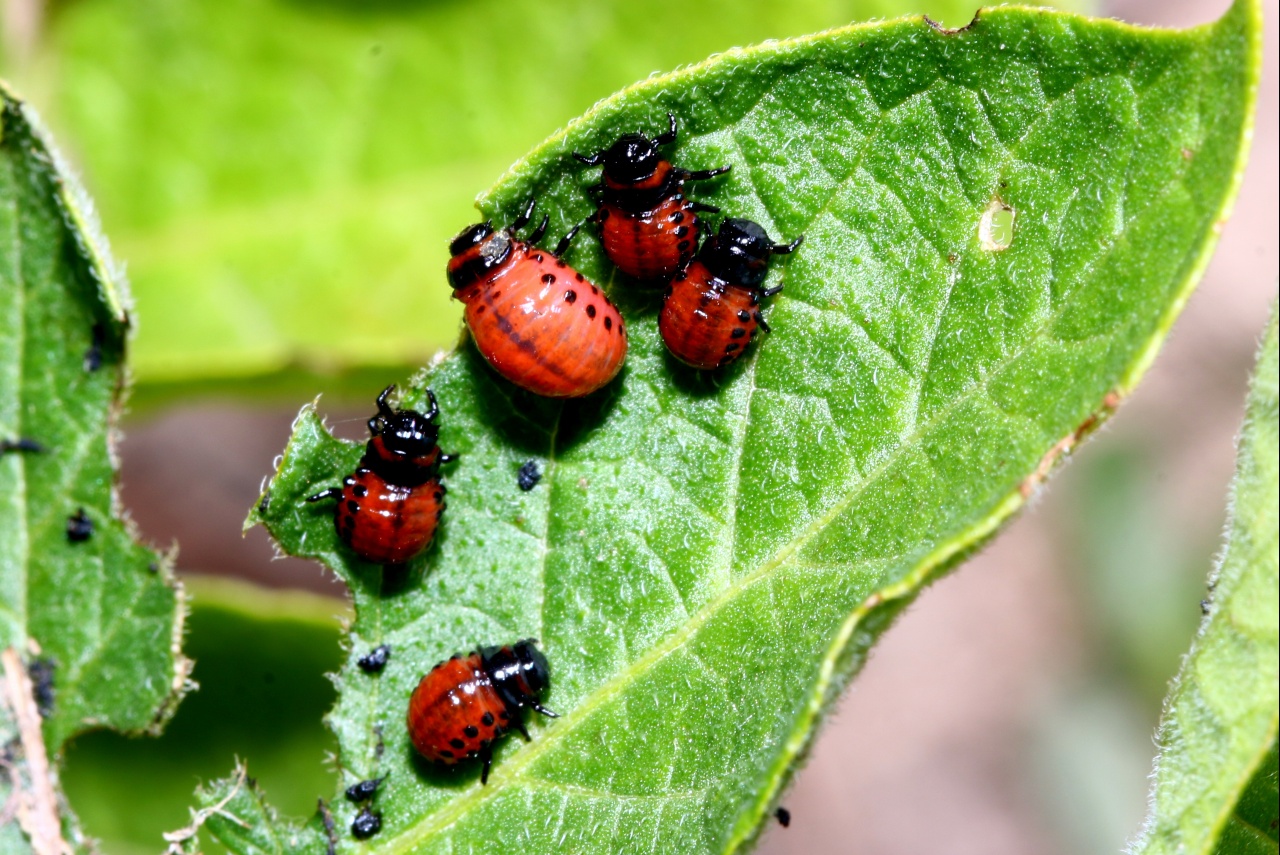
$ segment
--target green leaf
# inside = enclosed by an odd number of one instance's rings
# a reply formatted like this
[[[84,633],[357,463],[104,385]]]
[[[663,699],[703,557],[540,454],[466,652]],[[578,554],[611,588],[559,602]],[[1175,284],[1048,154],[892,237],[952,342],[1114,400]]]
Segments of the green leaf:
[[[331,598],[298,591],[269,590],[223,578],[188,576],[184,583],[191,600],[183,651],[195,662],[192,676],[201,689],[185,698],[159,738],[140,740],[105,731],[81,735],[70,745],[62,775],[63,786],[85,829],[109,855],[154,855],[161,847],[162,834],[187,825],[192,781],[224,774],[236,757],[252,756],[254,777],[270,789],[273,800],[283,811],[304,812],[314,810],[317,796],[332,789],[333,776],[325,757],[337,748],[332,736],[320,719],[336,697],[331,683],[323,675],[341,665],[339,604]]]
[[[1259,28],[1256,3],[1238,2],[1219,24],[1182,32],[1151,30],[1030,9],[991,9],[963,31],[942,31],[919,19],[860,26],[734,52],[622,91],[519,162],[482,201],[483,213],[504,224],[534,194],[559,235],[591,209],[585,189],[596,177],[568,155],[597,148],[624,131],[659,128],[670,110],[684,129],[673,159],[691,169],[731,163],[734,171],[699,194],[731,215],[757,218],[779,239],[805,233],[804,247],[770,274],[787,288],[768,309],[774,332],[726,372],[700,376],[667,357],[655,329],[660,294],[614,278],[591,234],[576,244],[568,259],[610,291],[628,319],[632,352],[620,380],[590,400],[537,401],[496,377],[468,343],[412,382],[401,403],[420,406],[428,382],[443,406],[441,447],[462,456],[446,473],[450,504],[435,546],[401,579],[357,560],[337,541],[330,509],[303,499],[353,470],[362,448],[331,436],[312,407],[304,408],[278,470],[251,521],[262,521],[288,553],[321,559],[351,585],[357,614],[331,725],[339,737],[344,783],[389,774],[376,806],[384,815],[379,852],[734,852],[748,847],[811,740],[817,721],[885,629],[922,589],[983,543],[1027,501],[1058,460],[1106,416],[1144,371],[1203,268],[1241,173],[1258,72]],[[549,705],[563,717],[531,723],[532,740],[502,743],[487,787],[473,768],[442,774],[416,761],[403,724],[408,696],[422,673],[452,652],[528,636],[540,638],[552,665]],[[297,826],[265,827],[257,795],[239,790],[210,825],[236,852],[265,850]],[[984,246],[984,220],[997,202],[1013,211],[1012,243],[1000,252]],[[378,677],[358,670],[355,659],[383,642],[395,652]],[[353,805],[332,800],[340,846],[350,848]],[[534,491],[520,492],[515,473],[530,458],[546,472]],[[311,819],[309,845],[324,847],[320,820]],[[242,827],[224,815],[243,802]]]
[[[1203,624],[1169,697],[1161,727],[1151,810],[1141,839],[1131,850],[1142,855],[1166,853],[1276,853],[1280,804],[1277,794],[1277,722],[1280,715],[1280,617],[1275,609],[1280,593],[1280,422],[1277,321],[1273,313],[1251,388],[1233,488],[1227,546],[1222,563],[1211,580],[1212,593]]]
[[[142,318],[133,363],[143,392],[191,394],[181,381],[218,380],[239,391],[246,377],[278,373],[293,376],[290,398],[317,389],[316,374],[362,365],[405,370],[454,342],[460,311],[438,273],[446,261],[445,249],[480,189],[532,144],[605,95],[653,71],[696,61],[727,46],[810,32],[860,19],[924,11],[957,26],[969,21],[977,0],[856,0],[835,5],[825,0],[711,0],[659,15],[629,0],[569,0],[516,4],[503,0],[437,3],[265,0],[101,0],[58,5],[29,77],[47,92],[53,123],[73,145],[103,206],[105,221],[129,265]]]
[[[136,543],[115,495],[113,435],[123,387],[129,300],[125,284],[97,230],[89,201],[52,149],[29,108],[0,85],[0,438],[12,449],[0,456],[0,650],[4,651],[8,727],[16,728],[22,747],[22,798],[37,804],[56,792],[56,764],[65,741],[76,733],[103,726],[131,732],[157,732],[184,690],[189,664],[179,652],[182,628],[181,598],[166,559]],[[21,830],[48,843],[51,838],[24,820]],[[80,844],[68,812],[65,833]],[[82,528],[80,540],[71,536],[74,517]],[[42,754],[56,761],[52,769],[43,766]],[[28,441],[26,450],[12,448],[19,441]],[[37,703],[43,717],[29,715]],[[34,686],[23,681],[29,669]]]

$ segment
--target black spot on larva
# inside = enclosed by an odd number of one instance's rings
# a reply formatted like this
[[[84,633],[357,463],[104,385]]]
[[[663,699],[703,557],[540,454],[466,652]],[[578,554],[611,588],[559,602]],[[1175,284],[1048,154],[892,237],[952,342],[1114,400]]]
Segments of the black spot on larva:
[[[461,749],[465,748],[465,743],[462,739],[454,737],[456,738],[450,739],[449,744],[455,749],[461,750]]]
[[[517,474],[517,486],[523,491],[527,492],[532,490],[539,482],[542,476],[542,472],[535,460],[529,460],[522,465]],[[485,722],[486,725],[492,723],[492,715],[486,711],[485,716],[489,720]]]
[[[748,323],[751,319],[751,313],[746,310],[740,310],[738,313],[738,319],[743,323]]]
[[[83,507],[80,507],[73,516],[68,517],[65,530],[67,539],[73,543],[86,541],[91,537],[94,531],[93,521],[87,516]]]
[[[611,330],[612,326],[612,319],[607,315],[604,319],[603,323],[606,330]]]
[[[537,253],[533,256],[536,262],[541,263],[544,261],[544,257],[542,253]]]
[[[446,749],[442,749],[439,753],[444,757],[452,759],[456,755],[450,750]]]
[[[591,289],[593,295],[598,295],[599,291],[597,287],[593,285],[592,284]]]
[[[355,496],[362,498],[366,496],[368,492],[368,490],[366,486],[362,484],[357,484],[353,486],[353,492]]]
[[[674,234],[679,238],[683,238],[687,236],[689,230],[687,226],[682,226],[675,228]]]
[[[790,812],[787,808],[779,806],[775,811],[774,815],[779,824],[784,828],[788,828],[790,824],[791,818]]]
[[[584,282],[585,278],[583,274],[577,271],[576,276],[576,281],[580,282]]]
[[[596,308],[593,304],[588,304],[586,307],[586,313],[589,318],[594,319],[597,313]]]
[[[483,715],[481,721],[484,726],[492,726],[494,723],[494,718],[491,712],[486,711]]]
[[[353,514],[358,513],[360,508],[359,504],[353,499],[352,500],[348,500],[347,505],[348,510]]]
[[[744,337],[746,333],[746,329],[739,327],[732,329],[731,336],[732,338],[736,339]]]
[[[361,670],[367,673],[378,673],[384,669],[391,655],[391,649],[389,645],[383,644],[375,648],[367,654],[356,661]]]
[[[670,215],[669,220],[674,223],[678,223],[682,222],[685,216],[684,211],[677,211]]]
[[[354,803],[359,803],[370,799],[376,792],[381,783],[386,777],[363,780],[348,787],[345,791],[346,798]]]
[[[473,725],[467,725],[464,729],[465,735],[470,738],[475,738],[479,736],[479,732],[478,728]]]
[[[555,274],[547,273],[542,275],[541,279],[543,283],[548,285],[553,284],[556,280]]]
[[[571,290],[567,290],[564,295],[564,299],[567,303],[572,304],[576,301],[577,295],[575,291]]]
[[[28,673],[33,685],[33,692],[39,714],[43,718],[48,718],[54,713],[55,703],[54,675],[57,664],[56,659],[48,658],[38,658],[31,661],[28,666]]]
[[[731,343],[725,347],[725,353],[732,353],[739,349],[739,344],[735,343]]]
[[[690,248],[691,244],[688,240],[682,240],[677,243],[678,250],[682,252],[686,251]]]
[[[477,306],[476,311],[477,314],[483,314],[486,309],[485,305],[482,304]]]
[[[491,299],[495,300],[499,298],[501,291],[498,289],[494,289],[491,295]]]
[[[381,814],[372,811],[366,805],[354,819],[351,826],[351,832],[356,839],[362,840],[370,838],[380,831],[382,823]]]
[[[563,259],[557,258],[556,261],[556,266],[559,268],[566,268],[566,263]]]
[[[436,491],[433,495],[434,500],[438,502],[442,500],[444,495],[443,491]]]

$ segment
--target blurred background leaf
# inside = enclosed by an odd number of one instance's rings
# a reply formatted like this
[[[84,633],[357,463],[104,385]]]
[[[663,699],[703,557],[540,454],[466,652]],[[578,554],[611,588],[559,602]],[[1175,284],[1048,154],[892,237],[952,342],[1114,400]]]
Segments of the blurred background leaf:
[[[62,781],[84,824],[111,855],[155,855],[163,846],[160,833],[187,825],[191,793],[199,781],[224,774],[237,757],[252,757],[252,774],[271,791],[282,810],[298,813],[313,812],[317,795],[332,791],[333,774],[324,761],[336,748],[336,741],[322,722],[336,695],[325,674],[338,669],[343,657],[339,646],[342,605],[333,599],[303,592],[270,592],[242,583],[210,577],[187,577],[192,602],[186,651],[195,661],[194,678],[201,688],[187,697],[159,739],[133,739],[102,730],[79,738],[68,751]],[[205,839],[205,852],[223,851],[216,841]]]
[[[1237,471],[1229,500],[1230,512],[1224,556],[1210,577],[1210,598],[1205,601],[1203,622],[1169,695],[1160,728],[1149,815],[1141,838],[1129,851],[1135,855],[1264,855],[1277,851],[1280,805],[1276,798],[1276,748],[1280,706],[1280,618],[1275,607],[1280,597],[1280,420],[1277,316],[1273,312],[1251,386],[1245,422],[1240,438]]]
[[[12,35],[1,72],[19,80],[63,139],[100,203],[106,228],[129,265],[141,317],[133,362],[142,407],[154,397],[242,386],[277,388],[292,381],[294,394],[313,395],[315,372],[343,375],[369,366],[404,372],[456,340],[460,312],[442,276],[447,240],[474,218],[471,200],[518,156],[597,100],[632,82],[733,46],[808,33],[858,20],[922,12],[953,26],[966,24],[977,5],[971,0],[804,0],[782,4],[765,0],[714,0],[654,13],[652,6],[617,0],[555,0],[543,3],[443,0],[191,0],[63,0],[50,6],[42,33],[28,46]],[[345,388],[363,388],[359,373]]]

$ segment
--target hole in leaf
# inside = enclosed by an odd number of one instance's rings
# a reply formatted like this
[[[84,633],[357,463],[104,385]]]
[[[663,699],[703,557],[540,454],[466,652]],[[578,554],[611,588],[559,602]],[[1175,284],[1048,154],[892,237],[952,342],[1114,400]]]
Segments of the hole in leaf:
[[[998,199],[993,199],[983,214],[979,227],[979,237],[983,251],[994,252],[1006,250],[1013,242],[1015,213],[1013,209]]]

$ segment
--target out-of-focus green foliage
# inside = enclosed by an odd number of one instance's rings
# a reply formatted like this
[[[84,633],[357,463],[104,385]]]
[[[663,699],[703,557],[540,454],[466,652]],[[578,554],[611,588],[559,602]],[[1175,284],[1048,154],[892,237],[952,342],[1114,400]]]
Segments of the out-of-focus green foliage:
[[[5,747],[5,774],[0,775],[0,805],[23,819],[23,832],[41,836],[25,818],[42,812],[31,806],[56,788],[56,763],[69,736],[97,728],[155,732],[171,713],[185,687],[188,663],[180,653],[182,606],[168,561],[136,542],[115,497],[114,428],[124,384],[129,295],[94,221],[90,204],[42,132],[29,108],[0,84],[0,650],[7,655],[0,693],[0,739]],[[21,852],[28,844],[7,818],[0,830],[0,848]],[[83,847],[72,816],[65,815],[63,834],[78,851]],[[39,711],[22,731],[22,714],[34,695]],[[23,668],[30,670],[34,690],[19,684]],[[45,771],[44,755],[54,762],[53,778]]]
[[[198,579],[193,584],[186,651],[195,661],[193,676],[201,688],[185,699],[159,739],[135,740],[104,731],[81,736],[70,745],[62,781],[88,832],[100,839],[103,851],[112,855],[154,855],[163,848],[160,832],[175,830],[189,823],[190,790],[197,779],[223,774],[236,757],[249,760],[249,772],[271,791],[283,810],[298,814],[313,811],[318,796],[332,793],[334,776],[323,760],[337,746],[321,719],[334,700],[333,687],[323,675],[337,669],[342,660],[337,601],[294,593],[272,592],[238,584]],[[222,851],[220,846],[205,840],[205,852]]]
[[[573,247],[569,261],[612,293],[629,323],[630,359],[619,381],[592,399],[568,402],[537,400],[499,379],[467,344],[405,389],[402,404],[421,407],[428,382],[443,406],[441,446],[462,456],[446,473],[451,505],[433,550],[396,576],[357,560],[336,538],[331,509],[304,500],[352,471],[362,448],[333,438],[308,407],[252,520],[264,523],[288,553],[323,560],[351,586],[358,613],[333,715],[346,783],[389,774],[374,804],[384,819],[377,847],[386,852],[732,852],[747,849],[810,740],[819,717],[889,622],[917,593],[994,532],[1142,375],[1201,269],[1239,177],[1257,77],[1257,5],[1241,1],[1216,25],[1183,32],[1157,31],[1027,9],[994,9],[962,32],[942,32],[918,20],[849,29],[734,53],[624,90],[519,162],[481,203],[497,224],[509,222],[530,196],[541,198],[557,235],[588,212],[592,173],[568,155],[606,145],[623,129],[660,127],[670,111],[684,130],[673,157],[693,169],[730,162],[734,172],[700,193],[728,214],[756,218],[777,238],[806,234],[804,247],[771,274],[787,287],[769,309],[774,332],[731,369],[711,376],[685,370],[667,356],[656,334],[657,294],[616,278],[590,234]],[[528,636],[539,638],[552,664],[551,704],[563,717],[531,723],[532,742],[504,741],[486,787],[474,766],[444,773],[419,762],[400,723],[418,677],[448,654]],[[357,808],[334,798],[335,839],[328,841],[319,815],[304,824],[274,820],[260,790],[239,779],[204,791],[201,804],[223,806],[207,825],[233,851],[359,849],[346,830]],[[1015,213],[1011,244],[999,251],[983,242],[984,225],[996,199]],[[358,669],[356,658],[384,642],[394,652],[378,676]],[[534,492],[520,492],[514,473],[530,457],[546,471]]]
[[[1210,855],[1261,855],[1277,851],[1280,802],[1277,798],[1277,727],[1280,716],[1280,544],[1280,368],[1276,318],[1273,313],[1252,385],[1240,444],[1225,557],[1211,580],[1212,593],[1200,632],[1171,693],[1161,725],[1151,812],[1141,840],[1131,850],[1137,855]]]
[[[54,5],[30,66],[13,70],[59,130],[100,202],[106,224],[129,267],[142,318],[132,363],[141,391],[186,392],[181,381],[218,381],[226,389],[237,377],[282,372],[297,395],[315,392],[314,373],[374,365],[412,368],[455,340],[460,313],[443,278],[447,240],[474,217],[473,197],[522,152],[604,96],[655,71],[701,60],[714,51],[878,17],[922,11],[956,27],[972,18],[974,0],[796,0],[717,0],[664,8],[626,0],[558,0],[524,4],[497,0],[69,0]]]

